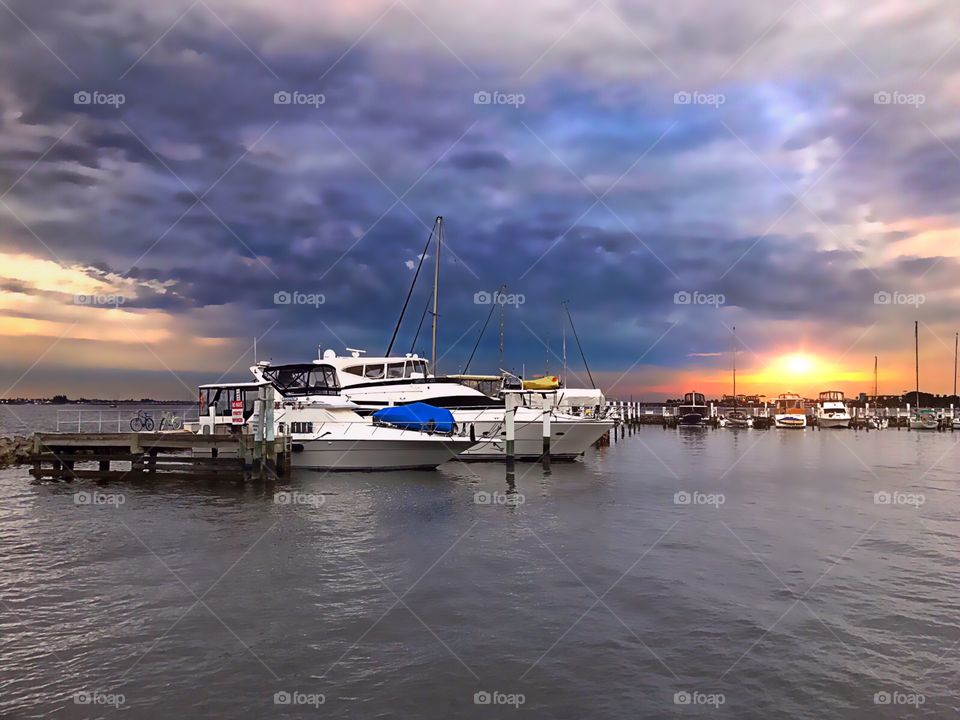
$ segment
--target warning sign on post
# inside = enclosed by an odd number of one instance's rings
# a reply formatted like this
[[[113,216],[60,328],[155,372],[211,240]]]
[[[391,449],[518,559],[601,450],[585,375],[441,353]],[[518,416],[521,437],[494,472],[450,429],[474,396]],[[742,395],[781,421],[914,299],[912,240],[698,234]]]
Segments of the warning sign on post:
[[[236,399],[231,401],[232,417],[232,424],[244,424],[244,404],[242,399]]]

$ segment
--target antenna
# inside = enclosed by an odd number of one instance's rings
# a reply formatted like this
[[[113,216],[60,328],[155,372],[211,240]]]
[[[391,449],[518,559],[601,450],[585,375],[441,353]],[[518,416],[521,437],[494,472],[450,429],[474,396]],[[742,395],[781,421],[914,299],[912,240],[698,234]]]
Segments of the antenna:
[[[955,333],[955,355],[954,378],[954,385],[953,394],[956,398],[957,394],[957,383],[958,361],[958,351],[960,351],[960,333]]]
[[[257,362],[257,339],[258,338],[254,337],[253,342],[253,349],[254,363],[256,366]]]

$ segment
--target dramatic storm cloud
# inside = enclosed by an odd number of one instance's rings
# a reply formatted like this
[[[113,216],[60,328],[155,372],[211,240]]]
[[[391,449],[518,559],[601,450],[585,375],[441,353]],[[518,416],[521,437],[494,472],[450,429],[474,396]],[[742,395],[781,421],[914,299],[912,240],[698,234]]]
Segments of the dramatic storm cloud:
[[[960,202],[960,45],[955,38],[960,6],[945,2],[686,2],[479,2],[461,4],[414,0],[311,3],[205,0],[159,3],[77,0],[69,4],[10,0],[0,8],[0,331],[4,346],[0,375],[7,396],[53,393],[184,396],[201,379],[242,378],[256,336],[261,355],[285,361],[313,357],[318,345],[384,351],[434,219],[444,215],[446,245],[441,255],[440,370],[460,371],[491,308],[483,301],[503,283],[517,303],[505,307],[505,366],[530,373],[560,370],[562,301],[568,301],[592,369],[612,394],[658,397],[685,389],[725,390],[732,326],[737,326],[745,383],[762,392],[784,390],[771,368],[781,355],[804,351],[821,358],[822,381],[866,391],[874,355],[880,355],[888,393],[910,386],[913,319],[923,323],[925,388],[951,390]],[[400,335],[399,350],[429,351],[426,329],[413,344],[433,275],[425,271]],[[471,370],[497,370],[497,322],[491,322]],[[582,363],[568,341],[571,367],[585,380]]]

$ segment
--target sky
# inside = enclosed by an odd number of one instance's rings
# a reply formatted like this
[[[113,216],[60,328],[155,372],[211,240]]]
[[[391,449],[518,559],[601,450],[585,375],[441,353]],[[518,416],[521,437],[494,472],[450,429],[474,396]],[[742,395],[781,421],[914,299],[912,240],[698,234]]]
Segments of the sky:
[[[248,378],[255,337],[258,357],[279,362],[312,360],[320,348],[385,350],[436,216],[444,217],[444,245],[440,252],[439,371],[461,372],[502,284],[505,368],[529,375],[560,372],[566,335],[570,386],[590,383],[560,303],[566,302],[595,381],[612,397],[656,400],[686,391],[730,393],[734,347],[741,393],[872,391],[874,356],[879,358],[879,392],[895,394],[914,387],[913,322],[919,322],[922,390],[953,392],[960,246],[960,5],[943,1],[693,0],[677,3],[605,0],[345,1],[143,0],[0,1],[0,345],[0,396],[194,397],[197,383]],[[435,249],[430,248],[396,347],[430,354],[428,328],[412,343],[431,292]],[[496,372],[500,313],[495,311],[469,370]]]

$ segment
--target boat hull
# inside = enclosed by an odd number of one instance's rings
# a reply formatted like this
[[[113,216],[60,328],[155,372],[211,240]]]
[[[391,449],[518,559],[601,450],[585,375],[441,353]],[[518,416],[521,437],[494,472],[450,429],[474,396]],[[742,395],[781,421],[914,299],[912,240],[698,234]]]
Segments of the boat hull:
[[[774,421],[775,427],[779,428],[796,429],[805,429],[807,425],[806,415],[790,415],[775,415]]]
[[[849,428],[850,426],[851,419],[848,415],[847,417],[833,417],[835,418],[823,417],[819,418],[818,423],[820,428]]]
[[[502,414],[496,415],[486,411],[453,410],[458,425],[469,435],[471,425],[476,443],[457,458],[463,461],[478,461],[501,460],[505,457],[506,432]],[[596,420],[555,415],[551,420],[550,428],[551,440],[551,458],[561,460],[571,460],[581,455],[615,426],[611,420]],[[541,413],[518,412],[515,422],[515,437],[514,450],[515,458],[521,460],[536,460],[543,456],[543,430]]]
[[[458,438],[435,438],[425,437],[421,439],[366,439],[361,442],[346,438],[326,438],[303,440],[294,440],[291,455],[291,466],[295,468],[334,471],[361,471],[419,469],[433,469],[445,462],[455,458],[470,446],[469,440]]]

